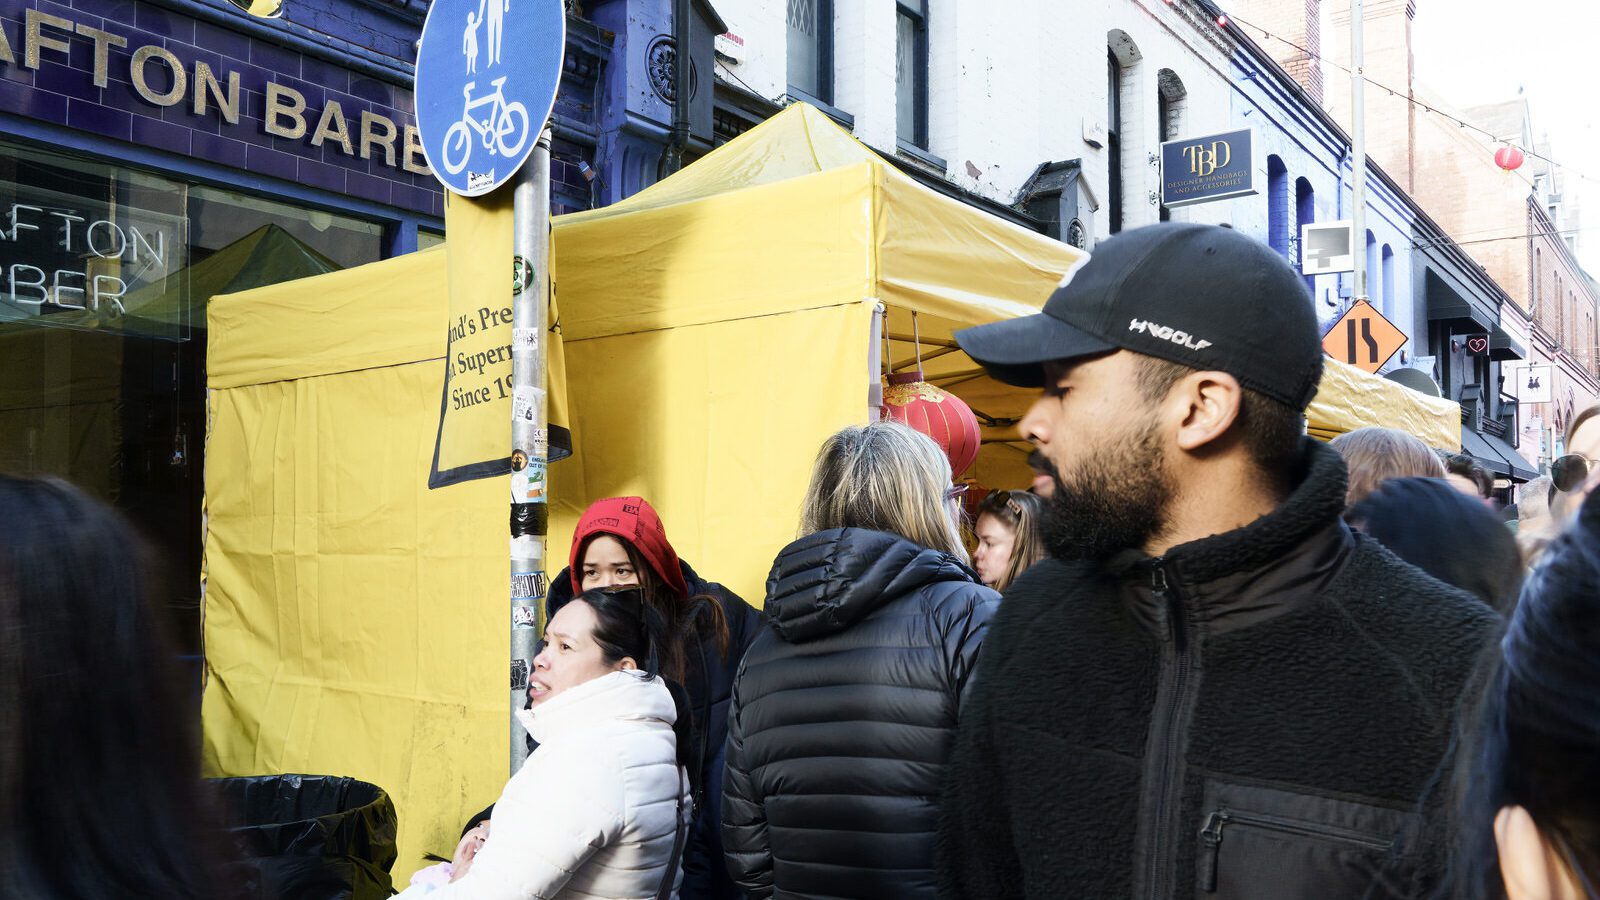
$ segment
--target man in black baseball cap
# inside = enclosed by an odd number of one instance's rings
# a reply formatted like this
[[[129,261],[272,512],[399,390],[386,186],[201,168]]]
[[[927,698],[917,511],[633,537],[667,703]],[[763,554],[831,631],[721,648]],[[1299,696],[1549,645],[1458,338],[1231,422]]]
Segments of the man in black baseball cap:
[[[1013,583],[986,640],[976,686],[964,709],[941,829],[940,888],[947,897],[1411,897],[1430,889],[1441,867],[1440,822],[1419,828],[1411,809],[1438,815],[1453,713],[1475,657],[1494,629],[1494,614],[1481,603],[1412,569],[1344,525],[1345,469],[1337,453],[1304,434],[1304,413],[1323,368],[1317,323],[1301,277],[1269,247],[1229,228],[1164,223],[1115,236],[1065,277],[1040,314],[957,332],[960,346],[1000,381],[1043,389],[1019,428],[1035,448],[1036,487],[1049,497],[1043,532],[1052,555]]]

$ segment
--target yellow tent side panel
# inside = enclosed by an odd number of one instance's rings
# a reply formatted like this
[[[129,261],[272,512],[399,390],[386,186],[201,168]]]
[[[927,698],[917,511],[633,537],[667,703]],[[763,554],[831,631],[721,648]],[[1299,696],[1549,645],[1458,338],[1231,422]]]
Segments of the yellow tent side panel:
[[[547,562],[552,577],[568,560],[571,536],[583,503],[604,497],[642,495],[659,509],[676,552],[705,578],[725,584],[757,608],[763,603],[765,580],[776,553],[796,536],[801,501],[816,453],[824,439],[843,426],[866,422],[871,375],[867,369],[873,303],[859,301],[835,306],[670,330],[566,342],[575,454],[572,460],[552,467],[555,497]]]
[[[208,680],[203,702],[204,762],[209,775],[299,772],[356,776],[385,788],[394,799],[400,816],[399,882],[421,865],[423,852],[449,853],[464,820],[496,798],[507,777],[506,661],[508,657],[506,483],[492,478],[429,492],[425,484],[435,431],[442,369],[435,359],[416,363],[212,390],[207,469],[209,586],[205,622]],[[547,568],[552,577],[564,566],[576,517],[588,500],[639,493],[658,506],[681,558],[759,606],[770,561],[795,534],[800,503],[817,446],[838,427],[866,420],[871,303],[859,301],[819,309],[568,343],[576,456],[551,468],[554,500]]]
[[[223,388],[287,378],[301,378],[443,357],[446,348],[447,249],[442,246],[308,279],[216,298],[208,305],[207,377],[210,388]]]
[[[215,390],[211,394],[212,426],[206,466],[208,591],[204,624],[208,678],[202,710],[205,770],[215,775],[299,772],[356,776],[389,790],[400,810],[401,884],[423,851],[449,852],[461,820],[493,800],[504,780],[508,722],[504,701],[507,660],[505,484],[495,479],[430,492],[424,483],[432,451],[441,371],[435,360],[343,374]]]

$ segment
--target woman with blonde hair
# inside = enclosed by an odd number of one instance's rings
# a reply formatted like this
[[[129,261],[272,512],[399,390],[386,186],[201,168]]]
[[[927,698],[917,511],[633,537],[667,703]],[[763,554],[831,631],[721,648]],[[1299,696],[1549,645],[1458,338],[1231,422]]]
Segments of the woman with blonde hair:
[[[1358,504],[1388,479],[1403,477],[1426,477],[1445,478],[1446,470],[1438,455],[1418,438],[1397,429],[1368,426],[1335,437],[1329,444],[1343,456],[1348,471],[1347,508]]]
[[[974,567],[984,584],[1002,592],[1022,573],[1047,555],[1040,531],[1040,522],[1043,512],[1040,498],[1025,491],[1015,490],[997,490],[987,495],[979,506],[974,526],[978,544],[973,556]]]
[[[729,723],[723,803],[724,850],[730,871],[750,897],[793,896],[935,898],[934,848],[943,777],[965,691],[999,595],[978,583],[961,542],[949,463],[932,440],[900,424],[882,422],[844,429],[827,440],[818,455],[802,510],[800,537],[779,553],[767,582],[768,628],[748,650],[735,683]]]

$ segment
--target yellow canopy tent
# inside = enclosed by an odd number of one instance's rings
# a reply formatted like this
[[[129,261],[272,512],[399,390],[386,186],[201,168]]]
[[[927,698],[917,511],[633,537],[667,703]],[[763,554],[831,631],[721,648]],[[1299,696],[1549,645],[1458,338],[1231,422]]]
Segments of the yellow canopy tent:
[[[424,487],[440,408],[447,246],[390,261],[217,299],[210,306],[205,734],[206,765],[214,775],[301,770],[356,775],[388,789],[400,808],[402,873],[426,850],[449,851],[461,820],[493,799],[505,779],[506,713],[506,485],[496,478],[428,492]],[[624,204],[556,220],[555,249],[575,456],[552,469],[551,575],[563,565],[577,513],[594,498],[638,492],[659,506],[678,552],[705,574],[759,604],[770,559],[795,533],[799,502],[816,449],[827,433],[868,419],[879,306],[887,307],[891,335],[920,334],[931,357],[958,327],[1033,312],[1080,252],[921,187],[810,108],[798,105]],[[928,360],[929,377],[945,375],[974,406],[999,420],[1021,413],[1028,398],[962,371],[973,364],[949,352]],[[1022,452],[998,443],[986,447],[976,474],[988,484],[1021,470]],[[910,341],[896,339],[888,353],[897,362],[914,356]]]
[[[553,503],[547,562],[552,575],[564,565],[577,513],[598,497],[641,493],[660,509],[675,547],[701,572],[759,604],[770,559],[794,534],[800,500],[816,449],[826,434],[869,417],[884,310],[890,362],[910,365],[918,336],[929,379],[946,385],[994,423],[972,477],[991,487],[1025,482],[1024,451],[1005,441],[1032,397],[984,378],[949,341],[957,328],[1034,312],[1080,252],[917,185],[808,106],[797,105],[659,184],[613,207],[557,218],[553,237],[568,379],[565,386],[575,453],[551,471]],[[298,771],[355,775],[388,789],[400,809],[400,875],[409,874],[424,851],[449,852],[461,821],[493,799],[506,778],[507,486],[498,478],[427,491],[443,371],[447,246],[390,261],[218,299],[211,304],[206,626],[205,756],[213,775]]]

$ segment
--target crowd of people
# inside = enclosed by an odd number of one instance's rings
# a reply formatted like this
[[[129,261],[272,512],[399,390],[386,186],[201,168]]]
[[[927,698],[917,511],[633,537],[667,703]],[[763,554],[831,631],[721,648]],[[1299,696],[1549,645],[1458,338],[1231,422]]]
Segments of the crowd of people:
[[[791,544],[777,551],[759,609],[679,560],[658,513],[643,497],[601,499],[584,513],[547,599],[548,625],[520,719],[536,749],[487,811],[469,821],[448,860],[416,874],[404,898],[1111,898],[1597,898],[1600,881],[1600,500],[1584,501],[1600,478],[1600,407],[1577,417],[1547,482],[1525,485],[1511,526],[1491,505],[1488,473],[1393,429],[1363,428],[1324,444],[1305,435],[1304,413],[1321,377],[1319,333],[1299,276],[1271,250],[1224,227],[1166,224],[1121,233],[1064,278],[1038,315],[958,332],[957,343],[995,379],[1040,392],[1019,428],[1037,476],[1030,489],[993,491],[966,522],[948,460],[932,439],[888,421],[844,428],[819,448]],[[192,710],[172,675],[121,521],[62,482],[0,477],[0,518],[16,523],[0,547],[0,897],[237,897],[197,767]]]

